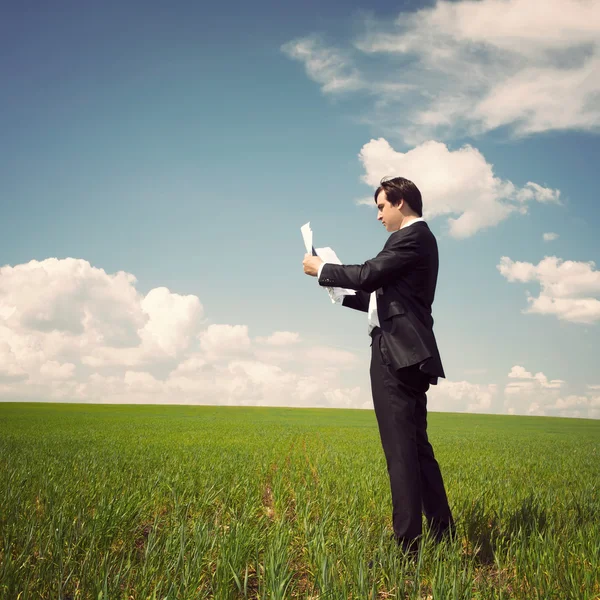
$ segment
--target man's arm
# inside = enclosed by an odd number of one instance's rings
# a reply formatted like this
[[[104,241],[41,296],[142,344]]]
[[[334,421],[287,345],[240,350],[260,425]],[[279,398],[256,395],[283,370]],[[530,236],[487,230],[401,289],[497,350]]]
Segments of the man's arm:
[[[354,295],[347,294],[343,297],[342,301],[342,305],[359,311],[368,312],[369,302],[369,294],[360,291]],[[318,268],[317,275],[317,279],[319,279],[321,275],[324,265],[330,264],[326,262],[322,262]]]
[[[370,299],[369,294],[363,291],[359,291],[354,295],[345,295],[342,302],[343,306],[347,307],[364,312],[368,312],[369,302]]]
[[[375,258],[368,260],[363,265],[339,265],[328,263],[322,266],[320,270],[319,285],[329,287],[341,287],[371,293],[393,279],[408,267],[416,263],[420,257],[419,246],[416,236],[411,232],[399,234],[392,234],[386,243],[383,249]]]

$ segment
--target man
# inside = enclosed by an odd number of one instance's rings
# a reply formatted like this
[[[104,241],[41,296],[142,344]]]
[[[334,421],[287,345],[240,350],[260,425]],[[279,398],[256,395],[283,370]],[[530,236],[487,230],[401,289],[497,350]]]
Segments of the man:
[[[377,218],[391,234],[379,255],[361,265],[337,265],[323,262],[319,257],[306,254],[303,262],[305,274],[317,277],[320,286],[356,289],[356,295],[346,295],[343,300],[344,306],[368,313],[368,329],[371,339],[370,379],[375,412],[390,479],[394,536],[406,551],[416,551],[422,531],[422,509],[434,538],[440,540],[453,531],[454,525],[440,470],[427,435],[427,392],[431,384],[437,384],[439,377],[445,377],[433,330],[432,305],[434,300],[438,271],[438,249],[435,237],[422,217],[422,200],[420,192],[414,183],[400,176],[380,183],[374,195],[378,211]]]

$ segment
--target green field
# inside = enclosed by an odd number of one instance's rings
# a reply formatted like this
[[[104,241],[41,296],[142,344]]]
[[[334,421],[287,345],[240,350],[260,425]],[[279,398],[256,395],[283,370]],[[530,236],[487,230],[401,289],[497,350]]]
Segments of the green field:
[[[600,599],[600,421],[481,415],[430,413],[428,430],[444,476],[459,535],[457,541],[437,547],[427,540],[417,561],[406,559],[392,541],[389,483],[373,411],[216,407],[37,404],[0,403],[0,599],[60,599],[335,598],[453,598]]]

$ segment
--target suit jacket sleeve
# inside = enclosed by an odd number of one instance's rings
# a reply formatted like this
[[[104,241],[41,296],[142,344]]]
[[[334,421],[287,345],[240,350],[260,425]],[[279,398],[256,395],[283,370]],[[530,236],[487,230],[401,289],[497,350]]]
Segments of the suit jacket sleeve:
[[[320,286],[339,287],[352,289],[370,293],[378,289],[396,277],[419,260],[421,256],[420,249],[416,236],[411,232],[399,230],[390,236],[381,252],[375,257],[360,265],[339,265],[328,263],[323,267],[319,281]]]
[[[358,291],[356,295],[348,295],[344,296],[342,304],[347,307],[364,312],[368,312],[369,302],[369,294],[362,291]]]

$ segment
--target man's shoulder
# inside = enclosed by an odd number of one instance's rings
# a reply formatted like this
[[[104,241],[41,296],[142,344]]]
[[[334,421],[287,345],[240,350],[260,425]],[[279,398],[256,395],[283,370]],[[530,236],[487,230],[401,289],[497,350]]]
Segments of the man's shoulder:
[[[420,221],[391,233],[386,242],[385,246],[388,247],[395,244],[400,244],[405,241],[409,241],[416,240],[420,242],[435,240],[435,236],[425,221]]]

